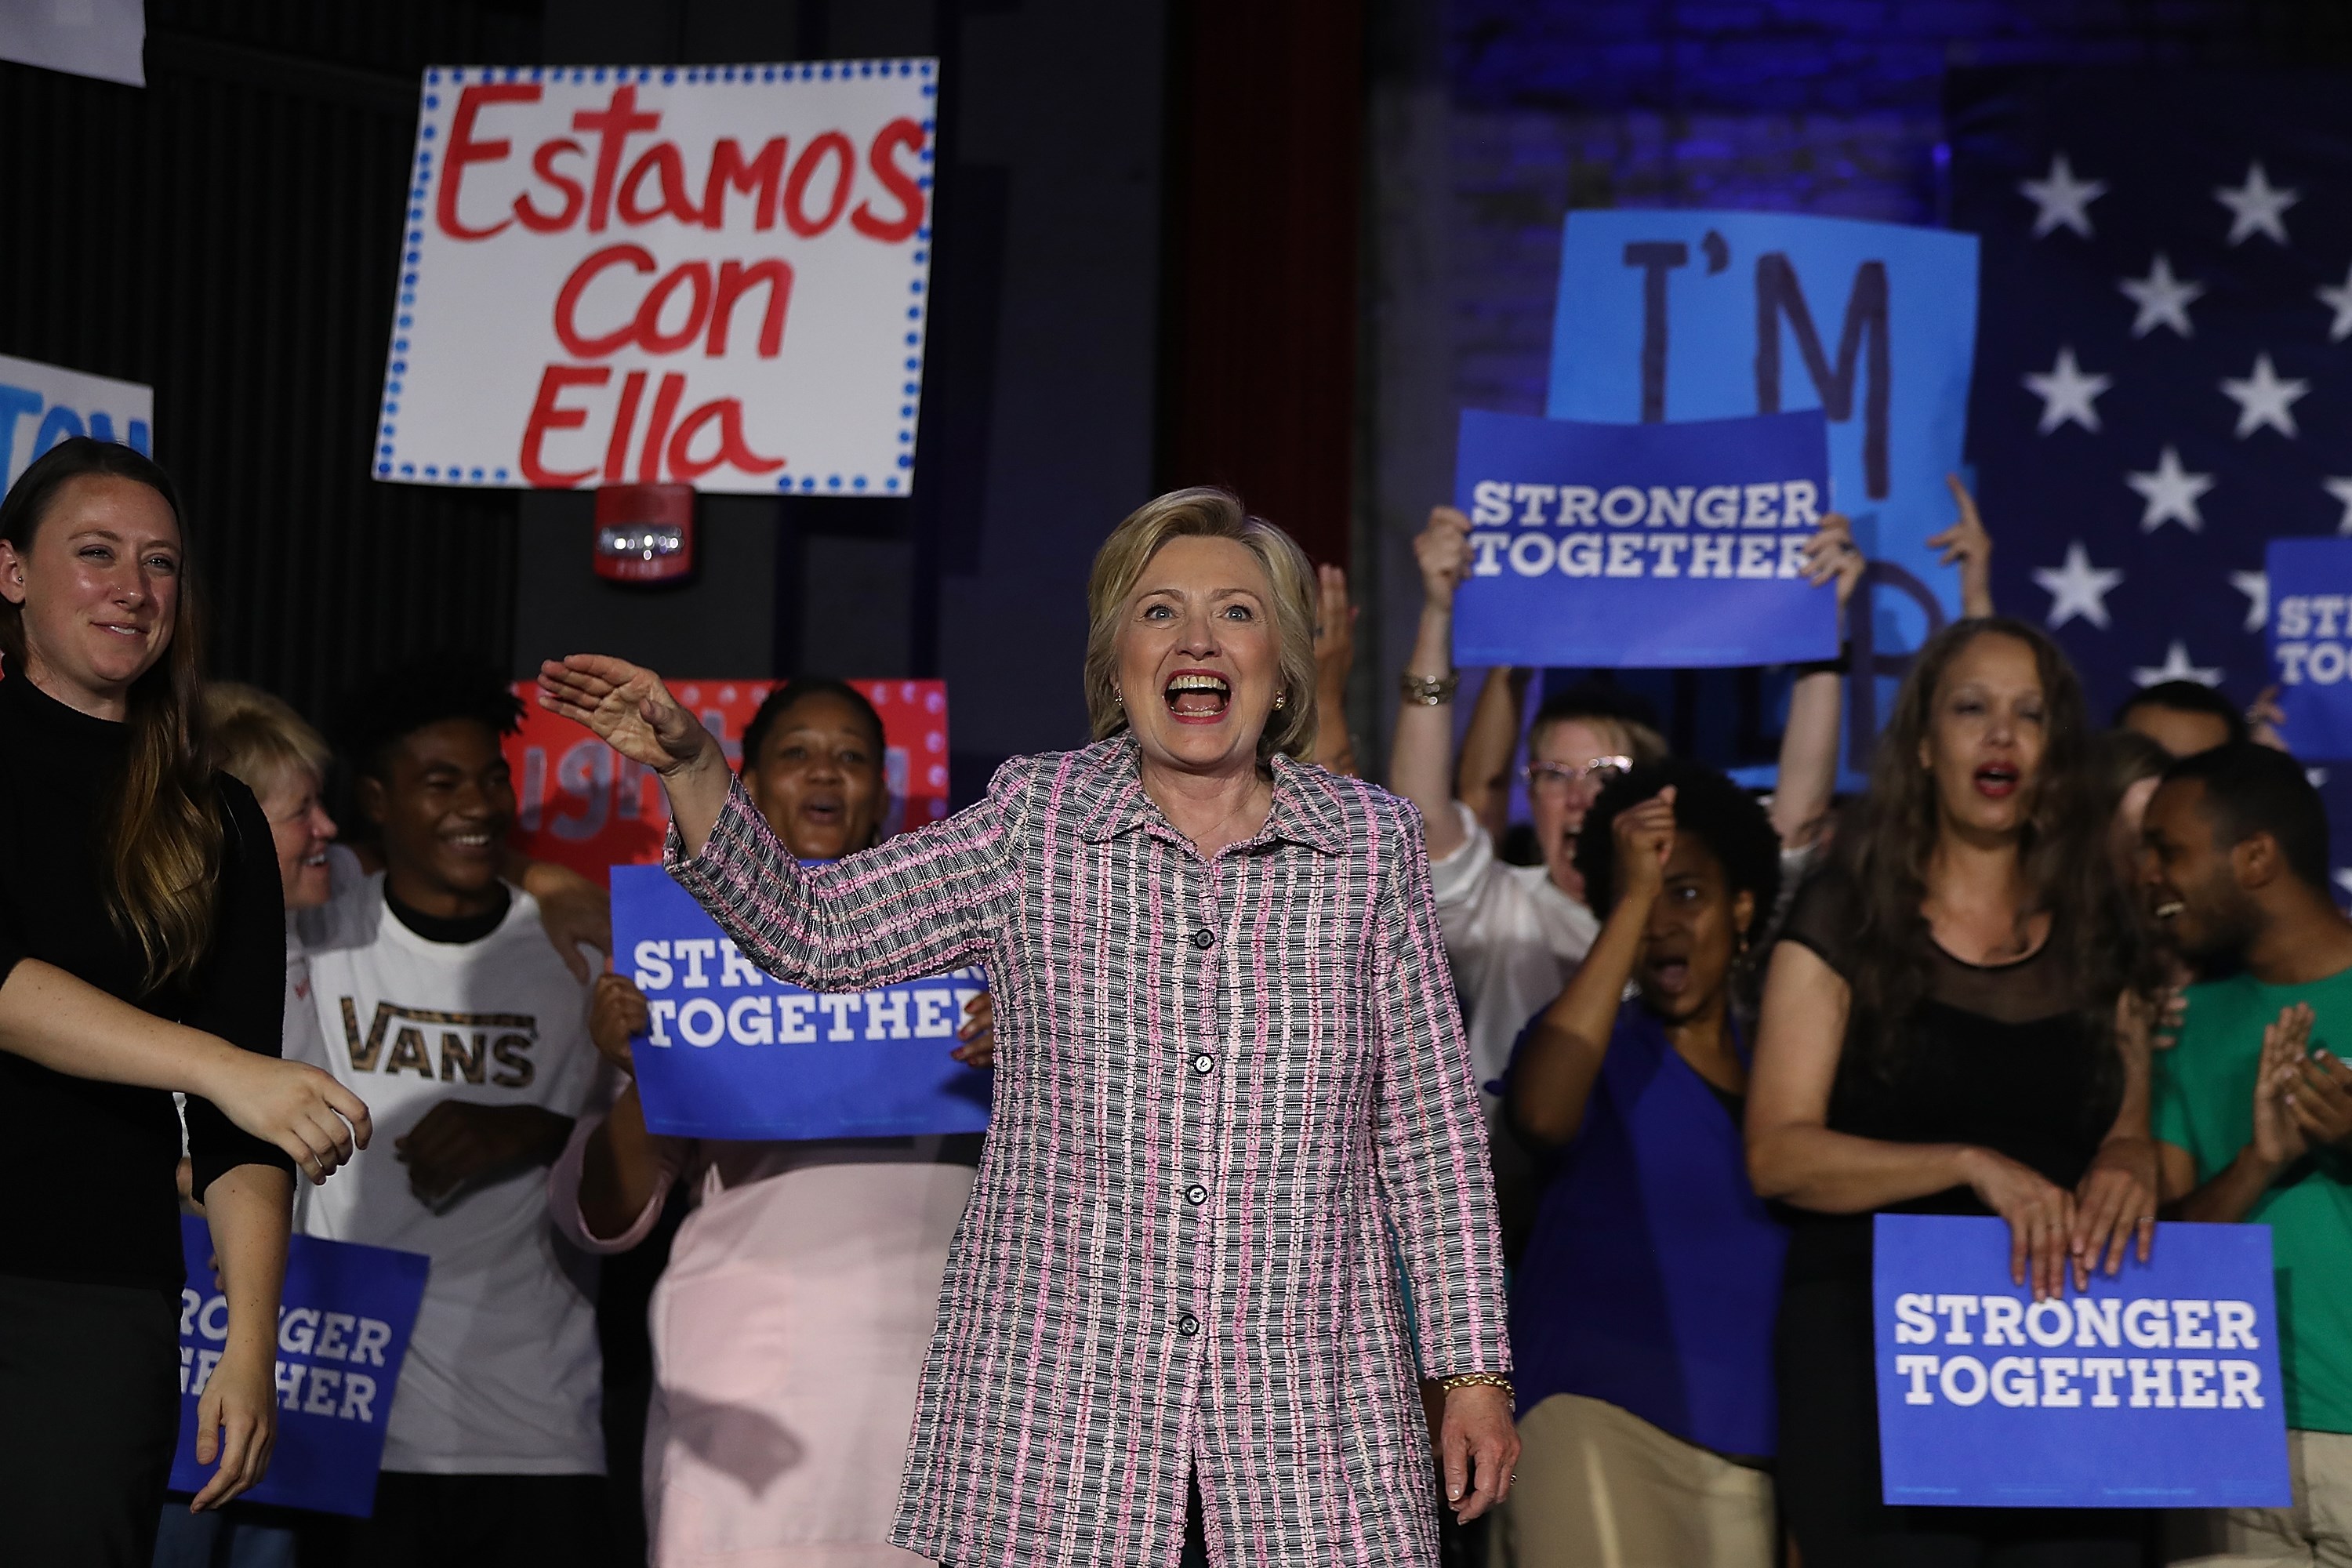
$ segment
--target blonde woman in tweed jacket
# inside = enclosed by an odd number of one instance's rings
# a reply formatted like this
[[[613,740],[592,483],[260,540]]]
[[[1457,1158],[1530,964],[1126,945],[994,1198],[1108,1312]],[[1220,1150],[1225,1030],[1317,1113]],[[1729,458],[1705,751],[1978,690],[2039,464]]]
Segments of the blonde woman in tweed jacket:
[[[1096,743],[1006,763],[979,805],[824,868],[802,868],[734,783],[717,743],[648,670],[589,655],[544,667],[541,699],[662,775],[675,817],[667,865],[753,960],[798,985],[848,992],[983,962],[993,976],[998,1047],[992,1126],[970,1207],[955,1237],[913,1430],[893,1542],[961,1568],[1061,1563],[1170,1568],[1189,1553],[1220,1564],[1434,1564],[1438,1500],[1472,1519],[1505,1496],[1519,1447],[1510,1420],[1507,1317],[1483,1129],[1412,808],[1375,788],[1301,763],[1315,740],[1312,575],[1299,547],[1220,490],[1163,495],[1120,523],[1094,563],[1085,679]]]

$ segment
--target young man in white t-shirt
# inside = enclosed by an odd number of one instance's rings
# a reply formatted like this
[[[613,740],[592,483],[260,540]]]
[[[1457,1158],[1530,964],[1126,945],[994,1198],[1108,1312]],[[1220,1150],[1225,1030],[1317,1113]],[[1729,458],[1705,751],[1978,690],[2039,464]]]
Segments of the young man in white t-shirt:
[[[297,1215],[305,1235],[425,1253],[433,1265],[390,1415],[374,1518],[355,1529],[350,1561],[368,1567],[472,1562],[575,1567],[602,1550],[604,1458],[599,1417],[602,1366],[583,1261],[560,1246],[546,1212],[544,1172],[601,1089],[598,1058],[586,1032],[588,990],[547,942],[533,899],[499,877],[517,805],[499,740],[520,721],[520,705],[495,671],[437,660],[383,677],[356,701],[343,736],[359,815],[378,832],[385,870],[346,888],[299,923],[328,1068],[367,1097],[377,1119],[377,1142],[336,1184],[311,1193]]]

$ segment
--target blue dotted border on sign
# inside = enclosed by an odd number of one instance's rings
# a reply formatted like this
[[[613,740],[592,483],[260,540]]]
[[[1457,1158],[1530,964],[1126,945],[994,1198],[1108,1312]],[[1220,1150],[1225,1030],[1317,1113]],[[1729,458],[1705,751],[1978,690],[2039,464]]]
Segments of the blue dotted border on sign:
[[[751,86],[883,76],[920,79],[923,97],[938,97],[935,60],[907,58],[697,67],[430,67],[426,68],[398,290],[373,469],[379,480],[462,485],[509,486],[510,471],[506,468],[419,462],[398,451],[397,421],[421,271],[423,228],[433,174],[433,145],[440,132],[441,86],[460,87],[467,81],[651,82],[657,69],[663,84],[730,82]],[[929,267],[932,231],[928,224],[918,228],[911,251],[905,357],[895,474],[779,477],[776,487],[781,493],[902,494],[910,487],[920,401],[920,374],[928,321]],[[935,164],[937,136],[935,115],[921,121],[925,140],[918,153],[923,164]],[[934,189],[934,176],[927,171],[917,178],[920,189]]]

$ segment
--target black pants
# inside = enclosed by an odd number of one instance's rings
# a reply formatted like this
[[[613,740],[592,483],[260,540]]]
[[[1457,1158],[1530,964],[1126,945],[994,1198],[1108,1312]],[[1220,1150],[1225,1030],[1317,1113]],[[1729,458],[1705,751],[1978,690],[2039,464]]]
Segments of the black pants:
[[[1184,1545],[1179,1568],[1211,1568],[1206,1542],[1204,1512],[1196,1474],[1188,1482],[1188,1498]]]
[[[1882,1501],[1869,1286],[1866,1268],[1862,1279],[1794,1280],[1784,1289],[1776,1337],[1780,1417],[1777,1473],[1781,1509],[1806,1568],[2140,1568],[2148,1537],[2147,1514],[2138,1510],[1892,1507]]]
[[[299,1560],[305,1568],[579,1568],[606,1561],[607,1482],[604,1476],[448,1475],[386,1471],[380,1475],[373,1516],[366,1521],[341,1521],[315,1515],[301,1535]]]
[[[59,1568],[149,1568],[179,1421],[177,1292],[165,1289],[61,1282],[0,1275],[0,1563]]]

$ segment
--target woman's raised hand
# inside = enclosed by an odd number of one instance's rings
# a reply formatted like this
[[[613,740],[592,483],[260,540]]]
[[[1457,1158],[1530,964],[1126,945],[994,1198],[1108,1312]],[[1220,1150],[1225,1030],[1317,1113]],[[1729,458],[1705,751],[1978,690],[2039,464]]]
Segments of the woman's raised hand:
[[[1612,828],[1617,863],[1615,870],[1616,891],[1619,899],[1633,899],[1644,905],[1654,900],[1662,891],[1664,866],[1673,852],[1676,830],[1673,811],[1676,790],[1670,785],[1653,797],[1619,813]]]
[[[1469,572],[1472,552],[1467,542],[1471,525],[1466,515],[1453,507],[1434,507],[1423,530],[1412,540],[1416,563],[1423,579],[1426,604],[1430,608],[1450,612],[1454,593]]]
[[[618,658],[596,655],[574,655],[543,663],[538,680],[541,707],[584,725],[623,755],[669,777],[717,753],[717,743],[695,716],[676,700],[656,674]]]

